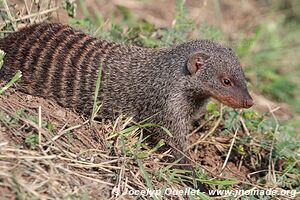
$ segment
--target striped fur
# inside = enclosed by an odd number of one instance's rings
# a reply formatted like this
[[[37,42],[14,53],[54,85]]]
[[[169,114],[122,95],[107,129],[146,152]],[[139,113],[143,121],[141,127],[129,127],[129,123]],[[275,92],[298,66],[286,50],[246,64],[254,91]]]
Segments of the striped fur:
[[[61,105],[65,107],[73,108],[81,113],[90,114],[92,106],[95,82],[98,71],[101,59],[104,54],[109,52],[110,48],[114,48],[114,43],[109,43],[106,41],[91,37],[68,26],[54,23],[43,23],[34,25],[24,28],[17,32],[13,33],[6,38],[0,40],[0,49],[4,50],[7,54],[5,58],[5,67],[0,73],[0,78],[10,79],[17,70],[21,70],[23,74],[22,78],[18,83],[19,90],[34,95],[55,99]],[[105,50],[100,48],[105,46]]]

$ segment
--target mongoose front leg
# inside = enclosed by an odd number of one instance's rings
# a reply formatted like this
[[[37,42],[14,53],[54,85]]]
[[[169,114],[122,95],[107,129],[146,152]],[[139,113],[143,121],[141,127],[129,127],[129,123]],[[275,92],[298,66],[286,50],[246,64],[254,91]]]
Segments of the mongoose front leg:
[[[179,163],[182,164],[188,164],[181,167],[182,169],[191,171],[185,175],[189,176],[196,177],[195,170],[191,164],[191,160],[188,157],[188,153],[186,150],[187,145],[187,141],[186,137],[190,132],[192,126],[192,122],[194,114],[194,111],[199,109],[198,106],[203,106],[203,104],[199,105],[193,105],[193,101],[185,95],[180,93],[173,93],[173,95],[168,98],[167,103],[166,110],[164,110],[163,119],[160,120],[164,123],[162,125],[169,129],[173,137],[166,137],[166,134],[163,135],[166,141],[172,148],[172,154],[176,160],[181,159]],[[184,182],[189,186],[199,190],[205,192],[207,191],[206,187],[200,182],[194,180],[192,184],[188,181]]]
[[[178,93],[174,93],[168,99],[166,109],[162,112],[164,112],[162,121],[163,123],[162,125],[169,129],[173,137],[166,138],[166,142],[173,147],[173,154],[176,159],[182,158],[180,163],[187,163],[188,159],[184,156],[187,144],[186,143],[186,136],[188,135],[191,128],[191,124],[192,114],[191,107],[189,103],[183,94]]]

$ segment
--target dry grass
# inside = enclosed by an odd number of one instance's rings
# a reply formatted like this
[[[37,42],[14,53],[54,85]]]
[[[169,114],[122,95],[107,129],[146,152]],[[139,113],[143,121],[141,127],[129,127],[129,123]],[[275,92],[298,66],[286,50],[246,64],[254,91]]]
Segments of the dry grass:
[[[1,120],[0,125],[1,134],[0,143],[0,193],[5,194],[4,199],[30,199],[34,198],[43,199],[83,199],[88,198],[105,199],[133,199],[127,192],[135,190],[141,191],[150,188],[157,190],[168,187],[174,190],[183,190],[187,187],[181,182],[182,178],[190,179],[190,177],[185,177],[180,170],[176,170],[176,164],[167,162],[172,156],[169,150],[152,151],[150,147],[144,141],[140,147],[142,129],[136,128],[126,132],[129,126],[135,123],[129,118],[118,117],[114,122],[106,121],[99,123],[91,123],[74,113],[57,105],[52,101],[9,90],[0,97]],[[196,161],[195,165],[200,166],[204,172],[212,178],[202,180],[207,181],[236,179],[239,184],[246,184],[252,187],[251,189],[260,189],[277,188],[274,174],[281,173],[274,169],[274,164],[271,158],[266,170],[255,170],[258,160],[268,156],[267,152],[260,151],[259,157],[252,157],[252,167],[242,159],[235,163],[231,150],[236,136],[248,132],[247,127],[243,130],[234,129],[235,135],[229,137],[217,136],[221,128],[218,119],[212,119],[201,129],[203,136],[196,133],[190,135],[190,144],[194,144],[195,148],[191,148],[190,153],[191,159]],[[265,184],[257,184],[257,175],[263,172],[269,174],[269,182]],[[259,147],[259,137],[249,145]],[[228,156],[226,159],[220,158],[220,151]],[[28,140],[29,136],[34,135],[36,140]],[[177,199],[185,199],[186,197],[180,195]],[[240,122],[246,127],[241,117]],[[141,199],[148,199],[149,195]],[[215,197],[222,200],[224,197]],[[227,158],[231,157],[230,162]],[[215,188],[212,184],[210,187]]]
[[[99,123],[91,123],[74,113],[57,105],[52,101],[8,90],[5,94],[0,96],[0,128],[1,132],[0,145],[0,193],[5,194],[4,199],[30,199],[34,198],[43,199],[84,199],[88,197],[99,199],[109,198],[130,199],[134,197],[128,195],[128,191],[137,190],[146,190],[150,188],[158,190],[167,187],[176,190],[180,189],[184,190],[185,186],[179,181],[185,176],[178,170],[169,168],[177,164],[165,162],[171,157],[169,150],[151,151],[149,146],[138,146],[143,130],[138,128],[126,131],[127,127],[135,123],[129,118],[120,117],[113,122],[108,121]],[[240,184],[246,184],[252,187],[251,189],[260,189],[277,188],[275,174],[282,173],[274,169],[274,164],[271,157],[269,164],[264,170],[253,170],[262,159],[267,158],[268,152],[261,151],[258,157],[252,156],[252,163],[246,163],[242,158],[235,164],[231,149],[236,137],[249,131],[240,116],[240,121],[245,129],[242,131],[235,128],[233,137],[221,137],[217,135],[221,128],[218,120],[207,120],[211,124],[202,128],[203,135],[195,134],[190,135],[190,142],[198,148],[191,148],[190,155],[194,161],[201,164],[201,168],[214,180],[236,178]],[[267,174],[268,182],[264,184],[257,184],[257,175],[263,172]],[[259,147],[259,137],[248,146]],[[227,155],[226,159],[220,158],[220,151]],[[28,140],[31,135],[35,135],[35,140]],[[113,191],[119,191],[118,195],[113,193]],[[178,199],[186,199],[183,195]],[[227,160],[231,156],[231,161]]]
[[[125,156],[124,149],[132,151],[129,155],[136,153],[135,146],[138,142],[140,129],[133,130],[126,135],[125,144],[122,138],[118,133],[132,120],[118,118],[114,124],[109,122],[100,124],[95,123],[91,124],[70,111],[59,107],[50,101],[20,93],[11,92],[0,97],[1,121],[0,167],[1,193],[6,195],[7,199],[18,197],[25,199],[36,197],[40,199],[67,198],[83,198],[85,194],[90,197],[101,198],[110,196],[113,188],[119,189],[122,193],[133,189],[146,190],[147,186],[137,161],[133,156]],[[158,163],[162,158],[170,156],[167,151],[160,154],[154,153],[142,161],[147,172],[154,174],[167,163]],[[34,115],[38,119],[40,107],[42,123],[53,122],[53,128],[50,132],[49,126],[39,127],[37,123],[30,120]],[[158,188],[163,188],[164,182],[154,178],[151,183]],[[31,133],[40,138],[36,141],[26,142]],[[16,115],[21,108],[24,114],[20,116]],[[172,183],[171,187],[183,187]],[[105,135],[111,139],[106,142]],[[24,99],[31,104],[24,104]],[[169,179],[162,175],[163,180]],[[110,138],[108,133],[113,134]],[[37,141],[41,141],[39,145]]]

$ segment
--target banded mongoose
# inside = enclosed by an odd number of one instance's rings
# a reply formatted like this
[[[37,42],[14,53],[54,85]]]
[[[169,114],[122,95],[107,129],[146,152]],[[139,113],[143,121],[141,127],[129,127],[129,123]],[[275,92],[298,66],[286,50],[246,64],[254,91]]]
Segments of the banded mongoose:
[[[93,107],[93,99],[99,66],[102,65],[102,75],[99,101],[103,102],[99,115],[103,118],[111,118],[121,113],[132,116],[138,121],[152,116],[151,121],[169,129],[173,136],[169,138],[161,129],[157,129],[156,137],[165,138],[168,143],[183,151],[186,146],[186,139],[194,114],[204,106],[208,98],[212,97],[229,106],[237,108],[249,108],[254,104],[248,92],[243,71],[233,50],[211,41],[205,40],[197,40],[181,44],[168,48],[144,48],[115,43],[89,36],[84,33],[69,26],[56,23],[42,23],[29,26],[11,34],[5,38],[0,39],[0,47],[6,54],[4,61],[4,67],[0,72],[0,79],[9,80],[18,70],[22,71],[23,77],[17,82],[17,88],[26,93],[54,100],[64,107],[72,108],[86,115],[90,115]]]

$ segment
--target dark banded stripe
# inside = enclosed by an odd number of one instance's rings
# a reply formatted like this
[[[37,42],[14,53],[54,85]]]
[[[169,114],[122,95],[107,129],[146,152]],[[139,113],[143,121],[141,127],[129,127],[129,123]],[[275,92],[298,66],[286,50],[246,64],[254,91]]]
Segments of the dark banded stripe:
[[[31,65],[31,75],[30,79],[36,81],[32,81],[31,86],[31,87],[35,89],[35,93],[36,92],[40,93],[43,87],[44,87],[43,82],[42,80],[41,82],[41,76],[43,75],[43,71],[48,68],[47,65],[43,65],[45,58],[46,55],[49,54],[49,45],[51,45],[51,42],[55,39],[56,33],[60,32],[62,29],[61,25],[56,24],[52,26],[51,26],[43,37],[40,38],[40,42],[38,47],[35,50],[35,54],[32,55],[37,59],[35,64],[34,62],[32,67]]]
[[[54,63],[55,69],[54,75],[50,82],[52,87],[51,89],[56,99],[61,105],[66,106],[66,93],[65,93],[67,85],[66,84],[66,74],[71,66],[70,67],[68,62],[69,58],[73,48],[74,48],[74,45],[87,36],[85,34],[81,32],[76,32],[78,33],[73,34],[66,38],[66,40],[59,46],[60,50],[59,49],[59,54],[56,58],[56,62]]]
[[[85,84],[81,86],[85,88],[80,88],[81,94],[80,92],[80,97],[84,96],[84,98],[79,109],[77,109],[88,115],[92,113],[94,98],[94,94],[96,87],[96,83],[98,74],[98,70],[101,63],[102,73],[101,79],[102,81],[104,76],[103,69],[104,67],[105,69],[105,61],[107,56],[109,56],[109,50],[110,52],[112,46],[114,46],[114,43],[111,43],[104,40],[99,40],[99,42],[96,47],[97,51],[94,52],[92,56],[91,63],[89,63],[89,69],[86,74],[87,75],[81,77],[81,80],[84,79],[86,80]],[[101,95],[101,91],[98,95],[98,99],[99,99]],[[104,88],[102,87],[100,83],[100,91]]]
[[[72,62],[71,59],[76,52],[78,51],[80,46],[84,44],[85,41],[89,39],[89,36],[85,35],[83,37],[79,37],[75,39],[77,40],[70,46],[69,51],[65,58],[64,57],[64,62],[63,62],[66,67],[62,72],[62,81],[64,84],[62,86],[60,91],[62,96],[64,96],[64,102],[67,107],[72,107],[72,102],[69,101],[69,99],[72,99],[74,82],[74,77],[73,77],[69,75],[74,73],[72,72],[79,69],[75,69],[79,66],[72,66]],[[69,93],[69,90],[71,90],[71,93]]]
[[[40,30],[44,27],[41,23],[40,25],[34,25],[20,30],[22,31],[13,33],[7,37],[10,42],[10,37],[12,41],[15,34],[21,33],[21,36],[18,36],[17,39],[18,44],[17,44],[18,46],[19,47],[14,49],[18,51],[17,52],[15,55],[15,56],[17,59],[16,66],[22,66],[22,63],[24,63],[24,60],[22,60],[23,58],[26,59],[29,53],[29,49],[32,47],[28,45],[28,42],[33,36],[35,39],[38,34],[39,30]],[[22,59],[20,59],[21,57]]]
[[[1,39],[2,43],[1,45],[0,43],[0,49],[1,49],[8,53],[5,58],[6,61],[10,61],[11,62],[6,64],[8,65],[3,67],[5,67],[5,72],[2,69],[0,72],[1,72],[8,74],[15,74],[18,69],[22,70],[22,64],[21,59],[23,62],[22,50],[26,44],[26,42],[29,38],[34,32],[37,27],[37,25],[33,25],[29,27],[22,28],[21,31],[15,32],[11,34],[6,38]],[[13,77],[9,77],[8,81],[9,80]]]
[[[40,58],[40,53],[42,50],[42,49],[51,36],[53,34],[50,30],[52,26],[47,26],[49,27],[45,27],[45,28],[37,38],[32,38],[33,42],[32,43],[32,47],[30,50],[30,52],[27,59],[25,59],[24,67],[24,71],[27,72],[27,75],[26,75],[28,83],[27,82],[28,88],[28,92],[31,94],[35,92],[34,84],[36,79],[35,75],[35,71],[39,69],[40,65],[39,67],[37,64]],[[56,27],[57,29],[60,27]]]
[[[97,39],[96,38],[88,37],[81,45],[77,47],[75,52],[72,54],[71,61],[71,67],[70,71],[67,76],[67,84],[68,86],[66,90],[67,96],[67,101],[68,105],[76,105],[76,101],[80,100],[79,99],[78,95],[81,82],[80,77],[79,79],[80,74],[84,73],[85,68],[87,68],[87,66],[82,65],[83,60],[85,56],[89,51],[89,49],[93,49],[94,43]]]
[[[90,72],[87,74],[89,74],[84,92],[86,92],[86,94],[90,94],[90,95],[86,97],[89,99],[87,103],[85,103],[83,109],[83,113],[85,113],[89,115],[92,113],[94,97],[94,93],[96,88],[96,83],[98,74],[98,70],[101,62],[101,59],[99,59],[102,54],[101,50],[99,51],[97,51],[93,59],[92,64],[90,67]],[[79,95],[83,95],[85,94],[81,94]],[[101,88],[101,85],[100,86]]]
[[[57,68],[62,67],[60,62],[58,60],[62,52],[64,46],[66,42],[70,36],[70,35],[75,34],[80,34],[82,33],[78,31],[74,31],[71,27],[67,27],[65,31],[61,33],[60,37],[56,39],[56,43],[57,43],[56,47],[54,48],[54,52],[52,53],[50,61],[48,65],[48,71],[51,72],[45,75],[47,75],[44,82],[44,85],[49,87],[45,87],[45,91],[44,92],[49,94],[52,97],[56,99],[57,99],[57,93],[53,88],[53,86],[56,74]]]
[[[31,45],[34,44],[39,41],[37,40],[38,36],[40,36],[41,32],[45,32],[45,30],[49,28],[49,25],[45,24],[39,24],[41,25],[35,27],[30,31],[27,32],[28,28],[24,33],[26,39],[23,41],[20,40],[20,44],[18,44],[18,48],[19,50],[16,55],[17,63],[16,61],[14,66],[16,67],[16,68],[21,70],[23,74],[23,78],[20,80],[24,83],[23,84],[27,86],[30,85],[31,80],[29,79],[30,75],[28,67],[29,67],[28,63],[33,59],[32,54],[34,50],[34,46]],[[27,92],[30,93],[30,91]]]
[[[114,43],[110,43],[106,41],[102,41],[102,43],[99,48],[101,50],[102,54],[101,61],[104,61],[108,55],[109,51],[111,48],[113,44]]]
[[[90,69],[93,65],[93,59],[97,51],[99,51],[99,49],[97,48],[101,42],[101,41],[97,39],[97,40],[90,44],[93,46],[87,48],[87,50],[82,56],[80,61],[82,66],[79,74],[77,74],[77,79],[80,81],[79,88],[77,87],[75,91],[76,91],[76,95],[75,93],[74,96],[76,99],[75,104],[73,105],[77,110],[82,112],[83,108],[83,105],[89,102],[89,96],[86,92],[85,94],[85,88],[87,83],[87,79],[89,79],[91,69],[90,71]]]
[[[96,54],[100,51],[98,47],[98,46],[103,42],[98,40],[98,41],[92,49],[87,53],[83,59],[82,67],[83,65],[84,67],[80,70],[82,70],[80,74],[80,84],[79,93],[77,99],[76,106],[77,110],[84,112],[86,104],[92,104],[93,102],[93,97],[90,96],[92,95],[88,95],[89,93],[88,89],[87,89],[89,82],[89,81],[91,78],[90,76],[92,72],[92,68],[97,67],[94,63],[95,63],[95,59],[101,59],[96,57]]]
[[[34,32],[33,34],[28,36],[28,40],[25,41],[24,46],[20,48],[23,55],[23,60],[20,61],[23,63],[23,68],[24,72],[31,72],[32,63],[35,62],[32,60],[37,60],[38,58],[39,57],[34,57],[37,51],[36,50],[39,46],[42,38],[47,34],[50,27],[49,25],[45,24],[41,24]]]
[[[50,91],[51,87],[49,84],[52,74],[55,70],[54,61],[56,58],[58,50],[59,45],[65,40],[68,35],[72,33],[72,29],[71,28],[67,26],[62,26],[64,27],[60,27],[60,30],[56,31],[47,43],[45,47],[42,50],[41,57],[39,61],[38,65],[40,69],[39,73],[36,75],[37,79],[36,83],[34,87],[37,88],[37,93],[49,96],[51,96],[51,92]]]

